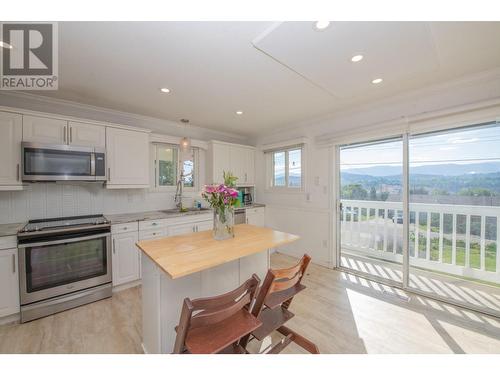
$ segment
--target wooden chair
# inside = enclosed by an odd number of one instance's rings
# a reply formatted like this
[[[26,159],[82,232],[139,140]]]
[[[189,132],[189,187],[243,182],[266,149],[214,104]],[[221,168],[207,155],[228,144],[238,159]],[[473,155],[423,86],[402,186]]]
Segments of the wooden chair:
[[[319,354],[319,349],[315,344],[284,325],[288,321],[295,315],[289,311],[289,308],[294,296],[306,288],[301,282],[311,259],[306,253],[296,266],[285,269],[269,269],[263,284],[258,293],[255,304],[252,309],[252,314],[262,321],[262,325],[241,341],[240,344],[244,349],[251,337],[261,341],[276,330],[285,337],[267,352],[267,354],[275,354],[281,352],[289,343],[294,342],[309,352],[315,354]]]
[[[177,334],[173,353],[213,354],[218,353],[243,353],[247,351],[239,345],[238,341],[263,324],[253,315],[249,311],[259,284],[260,280],[255,274],[235,290],[222,295],[191,300],[188,298],[184,299],[179,325],[176,328]]]

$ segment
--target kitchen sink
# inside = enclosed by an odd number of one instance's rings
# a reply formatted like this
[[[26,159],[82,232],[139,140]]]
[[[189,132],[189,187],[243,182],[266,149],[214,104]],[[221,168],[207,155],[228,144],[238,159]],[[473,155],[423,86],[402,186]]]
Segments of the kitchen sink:
[[[173,209],[164,210],[160,211],[163,212],[167,214],[186,213],[206,212],[210,211],[212,209],[206,208],[195,208],[191,207],[193,208],[184,208],[181,212],[181,210],[177,208]]]

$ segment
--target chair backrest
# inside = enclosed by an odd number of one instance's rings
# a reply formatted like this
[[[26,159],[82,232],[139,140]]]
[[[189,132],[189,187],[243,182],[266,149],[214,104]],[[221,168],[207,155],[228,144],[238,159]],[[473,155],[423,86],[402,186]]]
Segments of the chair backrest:
[[[189,330],[218,323],[228,318],[243,309],[249,310],[254,299],[260,280],[257,275],[253,274],[251,278],[246,281],[240,286],[234,290],[224,294],[216,296],[191,300],[185,297],[180,318],[180,322],[177,328],[177,333],[176,340],[173,353],[182,353],[184,349],[185,340]]]
[[[294,295],[305,287],[301,287],[301,281],[305,273],[311,259],[309,255],[305,254],[295,266],[284,269],[269,269],[262,286],[259,291],[256,301],[252,310],[252,314],[257,317],[259,316],[266,303],[266,301],[272,298],[273,294],[277,294],[281,293],[286,298],[283,302],[283,307],[288,308]]]

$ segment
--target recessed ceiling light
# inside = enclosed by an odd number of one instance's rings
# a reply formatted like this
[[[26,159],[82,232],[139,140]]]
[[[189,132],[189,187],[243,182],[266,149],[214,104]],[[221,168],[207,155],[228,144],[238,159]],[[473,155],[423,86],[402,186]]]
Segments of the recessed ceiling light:
[[[330,24],[330,21],[317,21],[315,24],[315,29],[318,30],[323,30],[327,28]]]
[[[384,80],[381,78],[377,78],[373,80],[372,81],[373,84],[378,84],[382,82]]]
[[[6,48],[8,49],[12,49],[13,47],[13,46],[5,42],[1,41],[0,42],[0,47]]]
[[[161,88],[160,91],[164,93],[170,93],[170,89],[166,88]]]
[[[363,59],[363,55],[356,55],[352,57],[351,60],[353,62],[358,62],[362,60]]]
[[[238,115],[242,115],[244,113],[241,111],[236,111],[237,116]]]

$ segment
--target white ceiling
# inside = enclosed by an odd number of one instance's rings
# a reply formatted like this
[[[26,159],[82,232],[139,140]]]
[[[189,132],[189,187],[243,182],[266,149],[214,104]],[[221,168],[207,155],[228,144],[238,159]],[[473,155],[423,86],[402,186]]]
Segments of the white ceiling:
[[[368,22],[334,22],[323,32],[314,31],[312,22],[288,22],[277,24],[266,22],[111,22],[90,23],[63,22],[59,24],[59,91],[39,94],[113,109],[177,121],[185,117],[198,126],[252,136],[340,109],[409,90],[427,86],[477,72],[500,67],[500,23],[450,22],[414,22],[410,23]],[[365,58],[356,65],[349,60],[354,54],[362,54]],[[372,85],[371,79],[381,76],[384,80],[382,84]],[[171,94],[160,94],[159,87],[171,88]],[[234,113],[239,110],[245,112],[241,117]]]

